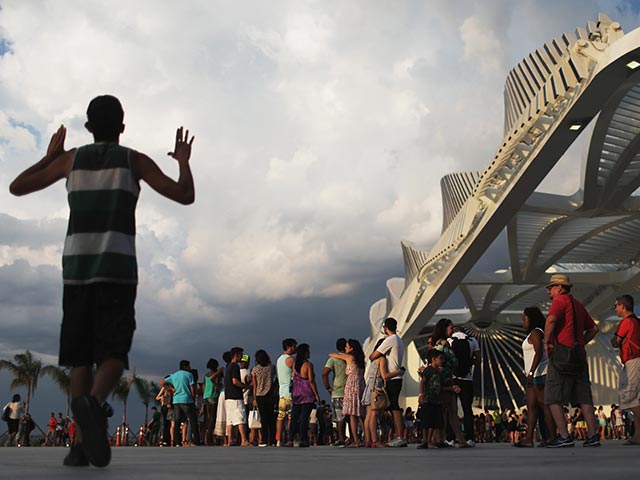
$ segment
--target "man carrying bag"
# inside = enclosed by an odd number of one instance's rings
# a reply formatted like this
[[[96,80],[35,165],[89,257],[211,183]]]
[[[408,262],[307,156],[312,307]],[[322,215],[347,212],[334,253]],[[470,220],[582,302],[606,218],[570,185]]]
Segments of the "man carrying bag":
[[[568,431],[563,406],[567,404],[579,404],[588,426],[587,438],[583,444],[584,447],[600,447],[599,437],[596,433],[596,423],[586,353],[584,346],[594,338],[598,331],[596,324],[583,305],[570,294],[572,285],[565,274],[554,274],[546,288],[552,302],[546,319],[545,330],[545,346],[549,360],[545,391],[545,402],[549,407],[558,429],[558,436],[546,446],[550,448],[573,447],[574,442]]]

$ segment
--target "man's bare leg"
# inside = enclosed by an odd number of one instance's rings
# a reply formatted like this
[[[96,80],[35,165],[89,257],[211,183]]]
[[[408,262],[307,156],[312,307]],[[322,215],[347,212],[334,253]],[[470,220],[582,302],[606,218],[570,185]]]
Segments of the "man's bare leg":
[[[115,388],[124,370],[124,362],[119,359],[107,359],[99,366],[93,378],[93,385],[91,389],[91,395],[95,397],[101,405],[103,404]]]
[[[580,406],[584,416],[586,422],[588,427],[587,434],[587,438],[589,439],[596,434],[596,423],[594,405],[582,404]]]
[[[404,423],[403,420],[402,415],[402,411],[398,410],[393,410],[392,412],[394,423],[395,433],[395,437],[398,438],[403,438]]]
[[[566,419],[564,413],[563,406],[559,404],[552,404],[548,406],[550,410],[558,431],[563,438],[568,438],[569,434],[567,427]]]

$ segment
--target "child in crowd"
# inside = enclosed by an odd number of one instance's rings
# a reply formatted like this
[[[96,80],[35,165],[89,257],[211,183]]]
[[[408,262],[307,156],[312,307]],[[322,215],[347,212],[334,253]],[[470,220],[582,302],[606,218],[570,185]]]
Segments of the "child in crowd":
[[[417,447],[420,449],[433,448],[437,448],[442,445],[442,440],[441,431],[444,427],[444,415],[442,404],[441,394],[443,391],[459,393],[459,387],[454,385],[443,382],[442,373],[442,368],[444,361],[444,355],[442,351],[435,349],[427,351],[427,356],[428,366],[422,371],[421,377],[419,403],[421,404],[421,410],[422,414],[421,423],[423,430],[423,443]]]

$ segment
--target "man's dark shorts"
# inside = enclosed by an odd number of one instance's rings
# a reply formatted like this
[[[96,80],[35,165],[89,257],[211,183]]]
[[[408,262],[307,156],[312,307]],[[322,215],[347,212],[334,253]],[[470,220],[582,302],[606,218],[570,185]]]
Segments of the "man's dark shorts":
[[[398,410],[402,411],[402,409],[399,405],[399,398],[402,387],[402,379],[395,379],[391,380],[387,380],[386,384],[386,388],[388,396],[389,396],[390,404],[387,410],[390,411]]]
[[[549,361],[546,379],[544,400],[546,405],[556,404],[565,405],[571,404],[576,405],[582,404],[589,405],[593,405],[593,401],[590,382],[588,365],[585,365],[583,372],[579,375],[561,375],[554,367],[552,361]]]
[[[64,285],[63,298],[63,318],[61,332],[59,362],[61,366],[76,367],[98,365],[108,359],[121,359],[127,369],[128,367],[128,357],[135,328],[135,313],[134,308],[137,286],[109,283],[96,283],[87,285]]]

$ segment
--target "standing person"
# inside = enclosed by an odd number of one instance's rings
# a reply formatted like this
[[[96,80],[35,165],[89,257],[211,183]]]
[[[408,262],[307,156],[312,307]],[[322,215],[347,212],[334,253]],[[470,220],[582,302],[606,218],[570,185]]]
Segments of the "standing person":
[[[226,435],[226,428],[227,420],[225,404],[225,394],[224,387],[225,383],[224,372],[221,379],[222,387],[218,400],[218,406],[216,416],[214,431],[214,438],[217,437],[221,438],[224,446],[228,446],[229,440]],[[224,351],[222,357],[222,359],[225,365],[224,370],[225,372],[231,361],[231,355],[230,351]]]
[[[553,274],[546,288],[552,302],[546,319],[545,330],[545,347],[549,360],[545,390],[545,402],[549,407],[559,433],[557,437],[546,445],[550,448],[573,447],[575,443],[569,434],[565,417],[563,413],[563,405],[568,403],[579,404],[587,424],[587,437],[582,446],[596,447],[601,445],[596,432],[596,424],[585,346],[594,338],[598,331],[596,324],[583,305],[570,294],[572,285],[565,274]],[[553,360],[554,349],[558,344],[570,348],[577,347],[583,360],[583,365],[580,373],[573,375],[561,374],[557,369]]]
[[[474,426],[473,403],[474,394],[473,383],[473,368],[479,366],[481,361],[480,347],[478,341],[464,332],[461,327],[454,327],[452,335],[448,339],[450,345],[458,361],[458,366],[454,369],[453,376],[454,384],[460,388],[459,397],[463,413],[463,427],[465,439],[468,445],[472,447],[475,445],[474,438]]]
[[[310,349],[308,344],[304,343],[297,346],[293,372],[291,394],[292,401],[291,422],[291,433],[289,441],[289,446],[293,446],[293,442],[297,433],[299,437],[299,447],[309,447],[309,440],[308,435],[310,414],[316,402],[320,401],[315,381],[313,365],[309,360],[310,356]]]
[[[179,179],[175,181],[165,175],[151,158],[139,152],[119,145],[119,138],[124,129],[124,112],[118,99],[108,94],[93,99],[88,106],[86,128],[93,136],[95,143],[65,151],[66,128],[62,125],[52,137],[45,156],[18,176],[10,185],[10,192],[15,195],[23,195],[43,189],[66,177],[70,211],[69,222],[63,253],[63,317],[61,330],[59,364],[71,368],[71,406],[81,431],[81,445],[73,445],[63,463],[68,466],[84,466],[90,463],[101,468],[108,465],[111,457],[103,405],[117,384],[123,371],[128,368],[128,356],[135,328],[134,307],[138,277],[135,246],[135,210],[142,180],[161,195],[183,204],[191,204],[194,200],[194,185],[189,163],[193,139],[182,127],[177,130],[174,151],[169,153],[179,164]]]
[[[167,383],[168,384],[163,385],[156,396],[155,399],[160,402],[161,407],[162,425],[162,446],[168,446],[172,445],[172,432],[171,421],[168,417],[169,411],[173,409],[172,403],[173,399],[174,389],[172,385]]]
[[[22,432],[21,437],[19,440],[19,445],[26,446],[30,446],[30,436],[32,431],[36,428],[36,424],[29,413],[25,413],[21,419],[21,430]]]
[[[219,398],[222,388],[221,383],[224,369],[220,368],[217,360],[210,358],[206,366],[208,370],[204,377],[203,405],[204,409],[204,445],[215,445],[214,431]]]
[[[279,396],[276,433],[277,437],[277,446],[287,445],[285,438],[286,427],[285,422],[290,419],[292,405],[290,385],[291,386],[292,373],[295,360],[293,355],[296,350],[297,344],[296,340],[292,338],[287,338],[282,341],[283,352],[277,360],[276,365],[279,388]]]
[[[344,446],[346,441],[346,437],[345,433],[346,427],[345,415],[343,413],[344,390],[347,378],[346,371],[346,361],[335,358],[329,358],[326,363],[323,369],[322,376],[324,387],[331,395],[331,400],[333,416],[333,421],[336,425],[338,439],[333,446]],[[344,338],[339,338],[336,342],[336,348],[339,353],[344,353],[347,340]],[[333,379],[330,384],[329,377],[333,372]]]
[[[389,316],[383,323],[383,331],[387,336],[381,345],[370,355],[369,359],[373,361],[382,356],[387,356],[388,368],[391,371],[399,371],[403,361],[404,346],[402,340],[396,333],[397,327],[397,320]],[[402,374],[387,380],[386,386],[390,401],[390,405],[388,409],[392,414],[395,433],[395,438],[388,443],[388,447],[406,447],[407,443],[406,439],[402,437],[403,429],[403,423],[402,410],[399,404],[399,398],[402,387]]]
[[[544,402],[544,393],[546,380],[548,360],[544,347],[544,332],[545,318],[538,307],[526,307],[522,316],[522,327],[528,334],[522,344],[524,363],[524,371],[527,376],[526,383],[527,427],[526,437],[513,445],[517,447],[533,447],[535,430],[539,408],[543,410],[546,424],[546,435],[555,437],[555,424],[548,406]],[[544,438],[545,442],[549,442],[551,438]]]
[[[4,406],[2,410],[4,419],[6,418],[7,428],[8,426],[8,438],[6,444],[9,446],[16,446],[18,441],[17,436],[20,424],[20,420],[23,415],[24,407],[21,401],[21,396],[18,394],[14,394],[11,401]],[[7,409],[9,409],[7,418],[4,414]]]
[[[247,419],[247,425],[249,441],[251,444],[255,446],[259,444],[259,440],[260,428],[251,428],[249,421],[249,414],[253,407],[254,402],[252,384],[251,385],[252,379],[249,368],[250,360],[250,356],[247,354],[243,354],[239,363],[241,380],[245,386],[243,390],[243,402],[245,410],[245,416]]]
[[[156,406],[151,407],[151,418],[147,425],[147,444],[150,446],[155,446],[158,444],[158,440],[161,424],[161,414],[158,410]]]
[[[243,349],[239,347],[235,347],[230,350],[231,361],[227,367],[225,375],[225,405],[227,421],[227,429],[228,445],[232,445],[232,428],[237,425],[241,438],[241,446],[250,446],[248,439],[246,409],[245,411],[243,391],[247,386],[242,380],[240,364],[243,354]]]
[[[365,417],[365,410],[362,405],[361,401],[364,391],[365,384],[364,379],[365,360],[361,345],[357,339],[349,339],[345,346],[345,353],[329,353],[330,358],[345,360],[346,366],[345,372],[347,376],[344,393],[343,412],[345,416],[349,416],[349,423],[351,439],[350,447],[358,447],[362,445],[358,436],[358,425],[363,417]]]
[[[57,423],[55,417],[55,413],[51,411],[47,427],[47,432],[45,436],[44,443],[43,445],[46,446],[49,444],[49,439],[51,442],[51,446],[55,446],[55,430]]]
[[[265,350],[261,349],[255,352],[255,359],[256,365],[251,371],[253,395],[253,404],[259,411],[261,422],[261,440],[258,447],[265,447],[269,445],[275,445],[276,441],[273,388],[275,384],[275,370],[272,364],[269,356]]]
[[[179,370],[160,381],[160,385],[172,384],[174,391],[172,402],[174,414],[173,439],[173,446],[187,445],[189,441],[186,435],[182,438],[181,422],[187,420],[190,425],[195,445],[200,445],[199,431],[197,425],[197,418],[195,404],[196,387],[195,380],[191,371],[190,361],[186,360],[181,360],[179,364]]]
[[[374,388],[383,386],[388,379],[404,374],[404,366],[398,370],[389,372],[387,365],[387,359],[384,355],[371,362],[365,384],[365,388],[362,397],[362,406],[366,408],[366,414],[364,424],[364,431],[365,447],[369,447],[374,448],[378,447],[377,442],[378,435],[377,432],[379,418],[383,412],[373,409],[371,402],[371,395]],[[377,349],[382,343],[384,339],[379,339],[374,349]]]
[[[633,415],[634,429],[633,436],[626,441],[623,445],[640,445],[640,321],[634,313],[634,299],[629,295],[622,295],[616,299],[614,309],[617,315],[623,319],[619,324],[613,337],[611,343],[614,348],[620,348],[620,355],[623,366],[619,376],[619,393],[620,409],[631,410]]]
[[[460,391],[460,387],[454,384],[453,377],[454,371],[458,365],[458,360],[447,339],[453,334],[453,323],[451,319],[443,318],[436,323],[432,337],[434,349],[441,351],[443,354],[443,364],[440,370],[442,386],[441,393],[442,406],[445,422],[445,429],[448,424],[455,438],[449,442],[449,446],[453,446],[457,440],[459,448],[466,448],[471,447],[466,441],[461,429],[460,420],[458,416],[457,395]]]
[[[444,353],[436,349],[432,349],[427,352],[427,358],[428,366],[420,372],[421,376],[419,400],[421,407],[421,423],[423,430],[423,443],[418,446],[417,449],[439,448],[443,440],[440,435],[444,427],[444,414],[442,406],[441,395],[443,388],[451,390],[460,388],[454,385],[446,386],[442,386],[442,376],[440,371],[444,363]]]

